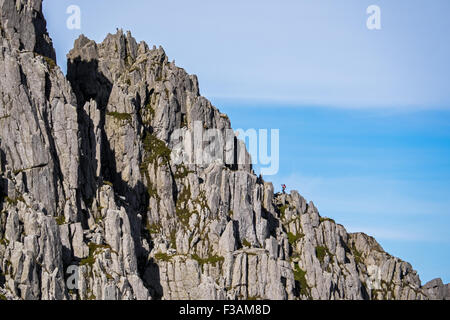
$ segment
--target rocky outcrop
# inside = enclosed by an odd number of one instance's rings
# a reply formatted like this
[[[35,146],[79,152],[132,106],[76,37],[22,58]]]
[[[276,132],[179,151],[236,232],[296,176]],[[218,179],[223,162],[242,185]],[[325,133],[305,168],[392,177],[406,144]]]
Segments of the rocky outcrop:
[[[440,285],[421,285],[418,275],[409,264],[386,253],[374,239],[361,233],[348,234],[343,226],[320,216],[315,206],[294,191],[289,194],[274,194],[273,186],[254,174],[244,144],[232,133],[229,119],[200,94],[197,78],[170,62],[163,49],[136,42],[130,33],[110,34],[99,44],[81,35],[68,55],[68,71],[66,79],[55,62],[54,51],[45,29],[40,0],[1,0],[1,9],[0,146],[0,296],[9,299],[379,299],[444,299]],[[203,149],[195,134],[207,135],[207,129],[214,129],[228,141],[215,152],[223,156],[207,161],[176,161],[174,135],[178,133],[193,137],[191,145],[194,150]]]
[[[0,1],[1,26],[2,38],[7,38],[9,43],[15,48],[21,51],[33,52],[37,54],[51,59],[55,61],[56,57],[51,38],[49,36],[46,29],[46,22],[42,13],[42,0],[19,0],[15,1],[5,0]]]
[[[4,285],[10,295],[26,299],[58,299],[67,297],[64,282],[64,272],[61,257],[61,243],[55,217],[61,216],[64,211],[79,212],[79,205],[77,201],[78,177],[78,128],[76,108],[76,100],[69,83],[55,63],[55,56],[50,39],[45,30],[45,23],[41,10],[41,1],[0,1],[1,27],[0,78],[1,98],[0,117],[1,193],[2,197],[0,237],[2,244],[0,248],[0,264]]]
[[[450,300],[450,284],[444,284],[440,278],[436,278],[428,282],[423,286],[423,290],[430,299],[437,300]]]

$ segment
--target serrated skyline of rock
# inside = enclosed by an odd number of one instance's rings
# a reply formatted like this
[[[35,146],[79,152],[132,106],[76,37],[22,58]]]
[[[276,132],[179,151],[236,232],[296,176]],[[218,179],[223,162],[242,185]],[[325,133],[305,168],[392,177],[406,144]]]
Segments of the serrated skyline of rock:
[[[272,184],[255,175],[250,165],[215,163],[175,165],[170,157],[170,136],[176,129],[192,130],[194,123],[200,121],[205,130],[213,128],[223,131],[232,128],[229,119],[200,94],[197,78],[171,63],[162,48],[149,48],[144,42],[138,43],[129,33],[108,34],[103,42],[98,44],[84,36],[78,38],[68,56],[67,78],[56,64],[55,53],[42,12],[42,0],[0,0],[1,25],[0,86],[0,297],[10,299],[370,299],[450,299],[450,287],[437,278],[422,286],[419,277],[410,264],[386,253],[375,239],[362,233],[347,233],[344,227],[327,218],[321,217],[313,204],[294,191],[289,194],[275,194]],[[67,271],[72,265],[80,269],[76,289],[72,289]]]

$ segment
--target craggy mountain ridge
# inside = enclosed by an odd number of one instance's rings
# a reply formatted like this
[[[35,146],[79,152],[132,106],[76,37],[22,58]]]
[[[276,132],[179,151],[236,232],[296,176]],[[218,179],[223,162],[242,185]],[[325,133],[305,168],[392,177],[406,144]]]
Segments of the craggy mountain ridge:
[[[170,137],[177,129],[189,133],[200,122],[205,130],[213,128],[223,132],[232,128],[229,119],[200,94],[197,78],[170,62],[162,48],[150,48],[143,42],[137,43],[130,33],[109,34],[101,44],[80,35],[69,54],[67,77],[60,71],[42,12],[42,0],[0,0],[1,23],[0,88],[0,299],[376,299],[450,299],[450,287],[435,279],[424,286],[410,264],[386,253],[375,239],[362,233],[348,233],[343,226],[328,218],[321,217],[313,203],[307,201],[296,191],[286,194],[275,194],[272,184],[255,175],[250,165],[217,161],[201,164],[175,163],[170,155],[173,147]],[[242,142],[234,136],[233,152],[248,155]]]

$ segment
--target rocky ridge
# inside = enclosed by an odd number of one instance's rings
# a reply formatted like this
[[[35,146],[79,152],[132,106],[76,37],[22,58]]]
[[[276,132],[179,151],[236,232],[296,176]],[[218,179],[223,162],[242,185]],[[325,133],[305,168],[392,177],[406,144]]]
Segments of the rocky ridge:
[[[200,94],[197,78],[170,62],[163,49],[136,42],[130,33],[109,34],[101,44],[80,35],[69,54],[67,78],[57,66],[51,40],[46,31],[41,0],[0,0],[1,25],[0,80],[0,297],[7,299],[373,299],[450,299],[449,287],[436,279],[422,287],[419,277],[410,264],[386,253],[373,238],[361,233],[347,233],[343,226],[321,216],[312,202],[308,202],[294,190],[289,194],[275,194],[272,184],[255,175],[250,165],[228,164],[218,161],[202,164],[175,164],[171,156],[173,147],[170,137],[176,130],[191,131],[199,121],[205,130],[214,128],[224,132],[231,127],[229,119]],[[235,153],[246,153],[244,145],[234,136]],[[79,276],[72,279],[70,271],[74,267]]]

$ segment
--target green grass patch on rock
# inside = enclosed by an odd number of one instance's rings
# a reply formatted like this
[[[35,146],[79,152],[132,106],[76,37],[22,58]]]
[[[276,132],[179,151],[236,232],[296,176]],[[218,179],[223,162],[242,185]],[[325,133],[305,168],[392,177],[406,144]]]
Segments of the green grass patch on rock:
[[[194,254],[190,256],[195,260],[200,264],[198,265],[211,264],[215,267],[217,263],[221,263],[224,261],[224,257],[218,256],[216,255],[205,258],[204,259],[199,257],[197,254]]]
[[[89,254],[87,258],[83,259],[80,261],[80,265],[88,265],[92,267],[96,260],[95,256],[98,252],[99,250],[110,249],[112,248],[109,245],[97,244],[91,242],[91,243],[88,244],[89,250]]]
[[[155,259],[158,260],[167,262],[171,260],[171,256],[169,256],[169,255],[165,253],[160,253],[160,252],[155,254]]]
[[[321,223],[327,221],[329,221],[333,223],[334,223],[336,222],[332,219],[327,217],[321,217],[319,218],[320,222]]]
[[[191,198],[191,194],[190,185],[188,187],[184,187],[183,189],[178,195],[176,203],[176,214],[180,221],[184,226],[188,226],[189,224],[189,220],[192,214],[189,210],[188,207],[188,203]]]
[[[65,216],[63,215],[60,216],[55,218],[56,222],[58,225],[62,225],[65,224]]]
[[[245,238],[242,242],[242,245],[245,247],[251,247],[251,243],[246,239]]]
[[[169,163],[170,159],[171,150],[166,146],[165,142],[159,139],[155,136],[153,134],[147,133],[143,141],[143,145],[146,155],[142,165],[147,170],[149,163],[156,163],[157,159],[162,159],[166,165]]]
[[[308,296],[309,294],[308,290],[309,288],[306,278],[306,271],[305,271],[301,269],[300,268],[296,262],[294,269],[293,270],[294,276],[294,280],[299,283],[300,289],[300,294],[303,295]]]
[[[286,208],[287,210],[289,207],[289,205],[285,204],[287,205],[284,205],[280,207],[279,206],[280,216],[281,220],[284,220]]]
[[[299,240],[304,237],[304,234],[302,233],[298,233],[294,235],[293,233],[289,232],[287,233],[288,237],[288,240],[291,245],[293,245]]]
[[[353,243],[351,250],[352,253],[354,257],[356,264],[360,264],[364,262],[363,261],[362,255],[356,248],[354,244]]]
[[[37,53],[34,53],[35,58],[37,56],[41,56],[46,63],[48,67],[49,71],[51,71],[52,72],[56,67],[57,66],[56,61],[51,58],[48,57]]]
[[[317,246],[315,249],[316,256],[320,262],[321,263],[323,263],[326,255],[328,254],[329,256],[329,252],[327,248],[323,246]]]
[[[132,119],[132,118],[131,114],[127,113],[111,112],[107,112],[107,115],[110,116],[119,121],[126,121],[130,122]]]

